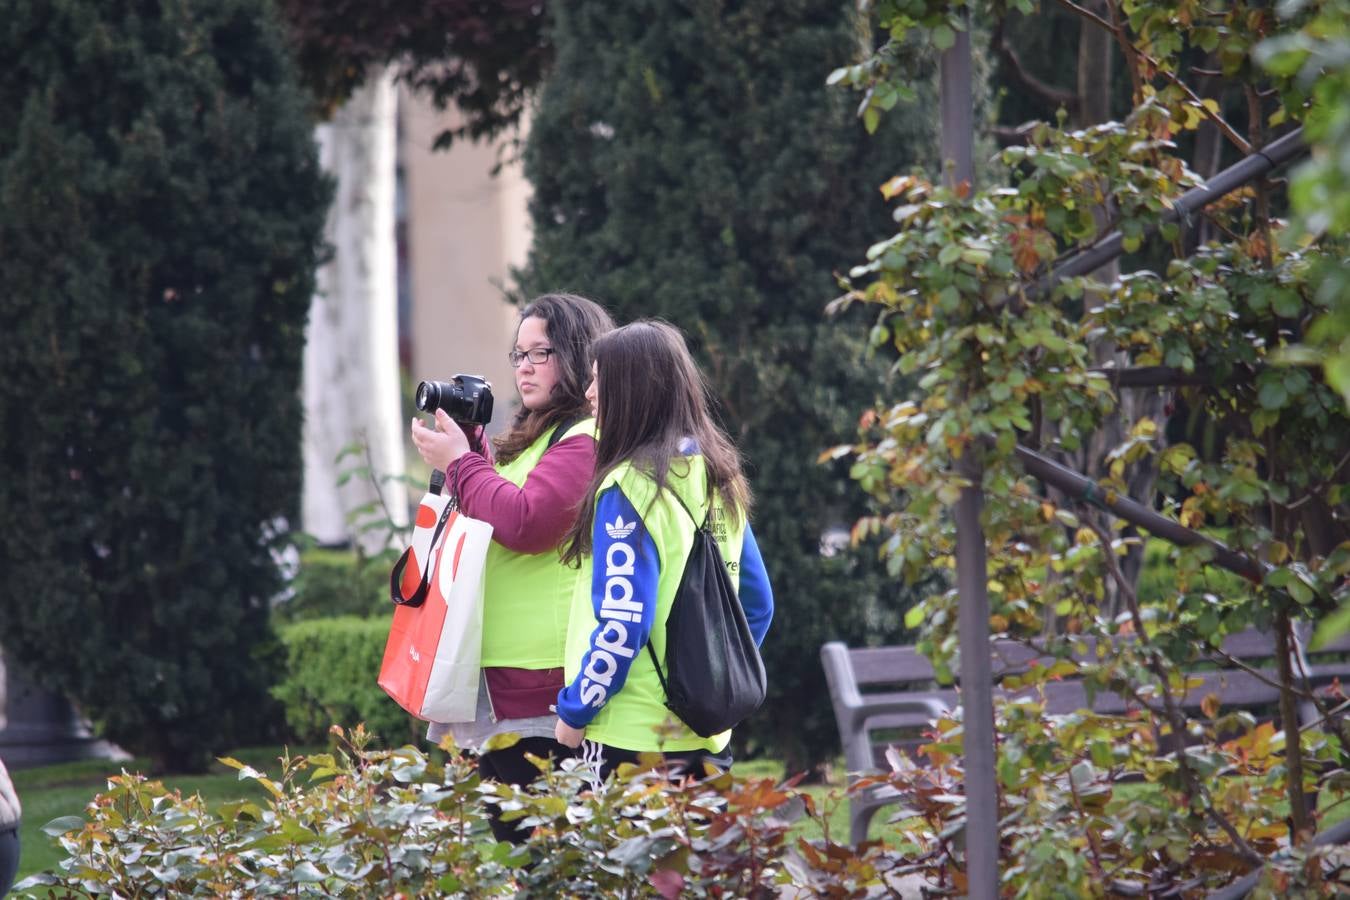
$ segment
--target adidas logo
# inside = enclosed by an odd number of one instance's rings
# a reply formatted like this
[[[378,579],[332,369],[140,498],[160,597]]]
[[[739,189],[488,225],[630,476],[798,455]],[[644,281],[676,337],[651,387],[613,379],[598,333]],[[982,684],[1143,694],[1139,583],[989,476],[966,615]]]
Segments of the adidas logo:
[[[616,540],[623,539],[632,534],[636,527],[636,521],[625,523],[619,515],[614,522],[605,524],[605,530],[609,537]]]

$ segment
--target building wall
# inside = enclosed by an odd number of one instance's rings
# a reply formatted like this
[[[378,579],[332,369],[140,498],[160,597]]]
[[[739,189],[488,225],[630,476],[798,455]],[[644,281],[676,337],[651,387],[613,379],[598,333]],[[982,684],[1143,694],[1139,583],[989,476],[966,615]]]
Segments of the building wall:
[[[491,431],[495,433],[512,415],[516,402],[511,370],[505,358],[513,339],[517,312],[503,297],[510,283],[510,269],[524,263],[530,237],[527,208],[528,188],[518,163],[506,164],[495,177],[491,173],[499,158],[499,148],[457,141],[450,150],[431,150],[437,134],[454,121],[454,112],[441,113],[404,90],[400,96],[400,157],[403,174],[404,247],[409,301],[406,342],[410,381],[443,380],[456,373],[483,375],[492,383],[496,403]]]

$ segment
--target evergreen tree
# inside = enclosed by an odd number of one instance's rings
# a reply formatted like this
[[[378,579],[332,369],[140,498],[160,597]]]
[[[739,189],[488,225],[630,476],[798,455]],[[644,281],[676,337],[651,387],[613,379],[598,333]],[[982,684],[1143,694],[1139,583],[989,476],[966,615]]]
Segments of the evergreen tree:
[[[77,701],[107,737],[169,769],[192,769],[234,741],[254,739],[263,727],[280,656],[268,623],[268,601],[281,585],[272,555],[297,512],[300,471],[298,395],[303,334],[329,189],[318,169],[304,100],[266,0],[63,0],[58,3],[17,0],[0,20],[0,107],[9,126],[0,130],[0,558],[0,630],[6,652]]]
[[[842,471],[816,463],[821,451],[856,434],[855,412],[874,398],[882,371],[867,361],[856,331],[827,322],[823,307],[839,292],[833,276],[861,256],[885,213],[877,189],[884,179],[932,154],[934,118],[895,118],[870,139],[854,118],[851,98],[824,85],[829,70],[853,61],[860,38],[846,3],[829,0],[764,0],[629,4],[584,0],[552,5],[555,68],[542,89],[525,151],[535,237],[522,293],[573,288],[598,298],[622,321],[644,316],[662,316],[684,329],[724,405],[724,422],[746,456],[757,500],[753,520],[779,606],[764,649],[770,680],[770,701],[737,735],[786,758],[790,770],[806,769],[839,751],[818,653],[822,642],[836,638],[855,644],[896,638],[903,590],[875,561],[875,548],[822,554],[822,535],[850,527],[864,510]]]

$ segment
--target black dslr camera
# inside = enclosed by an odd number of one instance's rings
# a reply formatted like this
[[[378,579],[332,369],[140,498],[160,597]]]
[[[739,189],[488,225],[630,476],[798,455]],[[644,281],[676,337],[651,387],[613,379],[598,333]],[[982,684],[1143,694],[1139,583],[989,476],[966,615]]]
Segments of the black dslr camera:
[[[418,385],[415,397],[415,406],[422,412],[433,413],[437,409],[443,409],[453,420],[462,424],[486,425],[492,420],[493,400],[490,384],[482,377],[457,373],[449,382],[423,381]]]

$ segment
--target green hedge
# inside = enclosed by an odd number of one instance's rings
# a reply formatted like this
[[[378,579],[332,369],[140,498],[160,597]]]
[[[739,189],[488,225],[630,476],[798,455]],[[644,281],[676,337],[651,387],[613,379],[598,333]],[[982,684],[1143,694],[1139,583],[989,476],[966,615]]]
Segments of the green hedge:
[[[293,595],[275,608],[274,615],[277,622],[289,622],[339,616],[357,616],[368,617],[386,613],[391,607],[388,595],[388,579],[393,560],[386,555],[374,557],[362,557],[352,551],[324,549],[309,549],[301,555],[299,568],[291,586]]]
[[[364,721],[367,730],[380,737],[388,747],[422,740],[425,725],[403,711],[376,683],[391,618],[387,616],[372,618],[344,616],[298,622],[280,626],[279,634],[287,650],[287,675],[271,693],[284,704],[287,724],[299,742],[322,743],[331,725],[338,724],[348,728]]]

